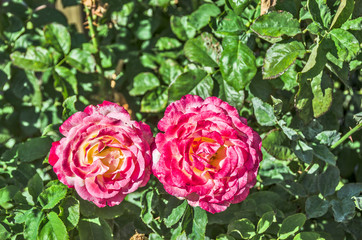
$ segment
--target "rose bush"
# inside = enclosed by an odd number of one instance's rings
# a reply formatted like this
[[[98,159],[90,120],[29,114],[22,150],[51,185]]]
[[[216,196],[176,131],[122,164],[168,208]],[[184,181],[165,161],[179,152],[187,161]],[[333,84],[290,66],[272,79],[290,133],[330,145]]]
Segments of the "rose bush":
[[[212,213],[224,211],[232,203],[238,203],[244,200],[255,183],[259,163],[262,159],[260,136],[248,126],[245,119],[240,117],[236,109],[225,102],[216,97],[210,97],[203,100],[200,96],[186,95],[180,100],[173,103],[168,106],[163,117],[158,124],[158,128],[165,133],[157,133],[156,140],[157,149],[154,153],[153,172],[163,185],[167,192],[179,198],[186,198],[190,205],[200,207]]]
[[[122,107],[114,103],[105,101],[97,106],[89,106],[82,112],[75,113],[61,125],[59,130],[65,137],[58,141],[53,143],[49,157],[49,162],[52,166],[60,181],[69,187],[74,188],[82,198],[93,202],[99,207],[103,207],[107,205],[112,206],[119,204],[124,198],[128,194],[145,185],[149,181],[151,170],[151,149],[154,140],[149,126],[141,122],[132,121],[127,111]]]

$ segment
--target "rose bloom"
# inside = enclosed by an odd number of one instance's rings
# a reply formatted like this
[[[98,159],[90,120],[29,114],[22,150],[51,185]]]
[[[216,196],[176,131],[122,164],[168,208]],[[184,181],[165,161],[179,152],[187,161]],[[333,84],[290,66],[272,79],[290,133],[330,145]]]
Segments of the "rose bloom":
[[[145,185],[150,178],[152,153],[151,146],[154,140],[149,126],[141,122],[132,121],[127,111],[122,107],[114,103],[105,101],[97,106],[89,106],[85,108],[84,112],[78,112],[74,114],[63,123],[60,127],[60,131],[65,137],[58,141],[53,143],[49,157],[49,161],[60,181],[69,187],[74,188],[83,199],[94,202],[98,207],[113,206],[119,204],[124,198],[128,194]]]
[[[260,136],[247,125],[246,119],[240,117],[236,109],[217,97],[210,97],[203,100],[200,96],[186,95],[180,100],[170,104],[167,108],[164,116],[158,124],[158,128],[165,133],[156,134],[156,149],[154,153],[152,170],[154,175],[159,179],[168,193],[182,199],[187,199],[190,206],[198,206],[212,213],[224,211],[232,203],[239,203],[247,197],[250,188],[255,185],[257,172],[262,157]]]

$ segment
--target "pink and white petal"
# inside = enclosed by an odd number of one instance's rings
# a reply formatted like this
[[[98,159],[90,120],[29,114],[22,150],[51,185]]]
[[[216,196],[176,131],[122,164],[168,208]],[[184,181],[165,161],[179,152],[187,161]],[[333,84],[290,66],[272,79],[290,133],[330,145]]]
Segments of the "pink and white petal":
[[[107,205],[111,207],[118,205],[123,201],[126,195],[122,194],[123,193],[118,193],[118,194],[113,197],[112,197],[108,199],[107,200]]]
[[[205,210],[213,214],[221,212],[226,210],[230,203],[225,202],[223,203],[211,203],[207,201],[204,201],[200,199],[199,204],[200,207]]]
[[[59,159],[59,157],[57,153],[57,147],[58,149],[60,145],[60,141],[57,141],[52,143],[52,147],[51,147],[48,160],[50,165],[54,166],[55,164]]]
[[[88,114],[83,112],[76,112],[67,119],[59,128],[60,133],[64,135],[65,136],[67,136],[69,132],[72,128],[75,128],[83,123],[84,118],[88,116]]]

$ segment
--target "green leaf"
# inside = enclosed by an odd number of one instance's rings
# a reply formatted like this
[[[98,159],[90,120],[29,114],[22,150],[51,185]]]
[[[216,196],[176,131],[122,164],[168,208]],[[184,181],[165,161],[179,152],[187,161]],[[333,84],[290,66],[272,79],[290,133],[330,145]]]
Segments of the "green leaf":
[[[38,200],[43,209],[51,209],[53,208],[66,196],[67,192],[67,188],[65,185],[61,184],[56,184],[58,185],[53,185],[48,188],[47,188],[38,196]]]
[[[322,132],[317,135],[316,134],[316,139],[320,141],[320,144],[326,145],[330,146],[337,142],[340,138],[341,133],[340,133],[335,130],[327,130]]]
[[[321,238],[319,234],[315,232],[300,232],[302,233],[298,233],[293,239],[294,240],[321,240],[325,238]]]
[[[167,84],[169,84],[173,82],[183,71],[183,69],[176,61],[171,59],[167,59],[167,60],[162,62],[161,65],[160,69],[159,67],[159,72],[161,75],[163,81]]]
[[[144,72],[139,74],[134,78],[134,82],[133,87],[129,93],[132,96],[142,95],[146,93],[147,91],[152,90],[159,86],[160,85],[160,81],[158,79],[154,74],[148,72]]]
[[[296,64],[292,64],[291,67],[290,67],[279,77],[283,82],[284,83],[283,90],[292,91],[293,91],[296,86],[298,86],[297,77]],[[262,83],[265,84],[265,82]]]
[[[148,40],[152,38],[152,23],[151,19],[147,18],[148,19],[144,19],[140,18],[136,23],[136,27],[137,26],[134,32],[134,33],[140,41],[141,40]]]
[[[286,126],[286,122],[283,120],[279,120],[278,123],[283,132],[290,140],[294,141],[300,138],[298,132],[294,129]],[[273,108],[275,113],[276,111],[275,107],[275,102],[276,102],[281,105],[282,103],[282,102],[279,98],[278,101],[273,100],[276,99],[272,96],[271,95],[273,102]],[[279,106],[280,108],[283,106]]]
[[[212,34],[205,32],[204,31],[201,35],[194,39],[190,39],[185,43],[184,48],[184,53],[187,58],[191,61],[196,62],[204,66],[217,67],[219,60],[221,51],[221,47],[218,41],[214,38]]]
[[[307,30],[311,33],[315,35],[317,35],[322,32],[320,31],[322,30],[320,26],[320,25],[315,22],[311,22],[307,27]]]
[[[69,33],[66,27],[60,24],[56,23],[51,23],[44,28],[44,34],[46,41],[50,44],[59,52],[64,54],[65,55],[69,53],[71,46],[71,38]]]
[[[334,218],[336,222],[346,222],[350,220],[354,217],[355,213],[355,204],[352,199],[348,199],[346,198],[342,200],[336,199],[332,200],[331,202]]]
[[[62,112],[63,118],[64,120],[68,119],[70,116],[77,112],[77,110],[75,106],[75,102],[77,101],[77,97],[74,95],[75,96],[71,96],[64,100],[63,105],[63,114]]]
[[[211,76],[206,74],[207,73],[200,69],[194,69],[196,70],[191,70],[182,74],[170,85],[168,93],[168,97],[169,101],[174,101],[179,100],[183,96],[189,94],[198,95],[204,99],[212,95],[213,83]]]
[[[60,91],[62,92],[66,91],[67,95],[65,98],[69,97],[67,96],[69,95],[73,95],[78,94],[78,89],[77,80],[75,74],[68,68],[60,66],[56,66],[54,69],[53,75],[55,82],[54,81],[55,89],[57,85],[59,85],[61,89]],[[63,96],[65,96],[64,93]]]
[[[79,236],[80,240],[101,240],[99,239],[106,240],[112,240],[112,231],[109,225],[103,219],[99,218],[90,218],[88,219],[81,219],[78,225]]]
[[[159,51],[169,50],[177,48],[181,46],[182,45],[177,39],[168,37],[161,37],[157,42],[155,46]]]
[[[289,180],[285,180],[285,181],[281,183],[281,186],[289,193],[294,196],[305,197],[307,196],[307,194],[306,190],[303,185],[297,182],[296,182]]]
[[[99,53],[101,61],[101,66],[105,69],[114,68],[116,59],[115,61],[116,55],[115,57],[114,49],[110,46],[105,46],[100,48]],[[109,71],[115,72],[113,70],[113,69]],[[106,72],[105,74],[107,74]]]
[[[256,216],[261,217],[266,213],[272,211],[274,212],[273,207],[271,204],[267,203],[262,203],[261,205],[260,203],[256,209],[255,214],[256,212]],[[264,223],[260,223],[263,225],[264,225]],[[260,227],[262,227],[261,224]],[[267,224],[266,222],[265,224]],[[260,222],[260,219],[259,220]],[[258,227],[257,228],[258,230]]]
[[[294,19],[292,14],[288,12],[270,12],[261,16],[252,24],[250,28],[257,34],[262,37],[266,40],[273,42],[280,41],[283,35],[290,36],[294,36],[300,32],[300,25],[297,19]]]
[[[358,70],[362,68],[362,61],[356,60],[352,60],[349,65],[350,72],[351,71]]]
[[[195,11],[189,16],[189,23],[197,30],[199,30],[205,26],[209,23],[211,17],[215,17],[220,14],[220,9],[216,6],[214,4],[210,4],[206,3],[208,4],[203,4]]]
[[[200,208],[201,207],[194,207],[193,210],[193,219],[192,228],[191,239],[203,239],[205,236],[206,228],[208,221],[207,215],[205,210]]]
[[[141,112],[159,112],[166,108],[168,100],[168,89],[163,87],[161,87],[149,92],[142,98],[141,103]]]
[[[297,41],[292,41],[287,43],[277,43],[273,45],[267,50],[266,55],[264,60],[263,71],[263,79],[269,79],[278,77],[288,70],[289,68],[295,61],[298,56],[301,58],[305,55],[305,49],[302,43]]]
[[[250,4],[251,0],[228,0],[228,2],[234,11],[237,15],[240,15],[246,7]]]
[[[67,229],[67,230],[71,230],[75,228],[77,225],[79,221],[80,215],[80,205],[78,200],[73,197],[69,197],[64,199],[61,203],[59,207],[60,211],[59,216],[64,223]]]
[[[4,239],[5,240],[9,238],[10,238],[11,235],[1,223],[0,225],[0,239]]]
[[[283,109],[283,101],[281,99],[270,96],[273,102],[273,106],[274,112],[276,115],[282,114],[281,113]],[[285,122],[283,121],[278,121],[279,126],[283,129],[283,126],[286,129],[291,129],[289,130],[293,132],[293,136],[295,131],[294,130],[285,126]],[[287,134],[288,138],[291,139],[289,136],[291,134]],[[284,131],[284,133],[288,132],[289,131]]]
[[[307,198],[305,205],[306,214],[308,219],[314,218],[318,218],[323,216],[323,215],[327,213],[329,206],[329,205],[328,201],[322,199],[315,195],[314,195]]]
[[[43,190],[43,181],[41,177],[40,177],[38,173],[37,173],[29,180],[28,185],[28,190],[30,195],[32,196],[34,204],[37,200],[37,198]]]
[[[176,199],[177,202],[175,203],[179,203],[181,201],[175,198],[172,198],[167,205],[165,211],[166,214],[164,220],[165,225],[169,228],[173,226],[175,224],[181,219],[184,214],[185,210],[188,205],[187,201],[185,200],[180,204],[177,206],[174,205]]]
[[[343,61],[350,61],[357,56],[357,54],[360,50],[359,43],[358,41],[353,34],[349,33],[349,32],[342,29],[333,29],[329,34],[334,42],[336,46],[338,55]]]
[[[167,7],[167,6],[170,2],[170,0],[152,0],[148,3],[152,6],[154,6]]]
[[[80,212],[82,216],[87,217],[92,217],[96,214],[95,213],[97,206],[91,202],[83,199],[78,195],[77,197],[76,195],[78,202],[79,200],[80,206]]]
[[[64,14],[55,8],[47,7],[39,10],[35,11],[32,11],[30,16],[28,17],[31,17],[31,22],[33,23],[34,27],[42,27],[50,23],[55,22],[59,23],[63,25],[67,25],[68,24],[67,19]],[[35,10],[35,6],[38,7],[41,5],[40,1],[36,1],[36,2],[37,4],[32,8]],[[27,1],[27,4],[30,5],[35,1]]]
[[[349,184],[345,184],[337,193],[337,197],[340,199],[350,199],[354,196],[359,196],[362,191],[362,183],[347,183]]]
[[[181,40],[186,41],[186,40],[194,37],[196,33],[196,30],[189,22],[188,16],[184,16],[180,17],[176,16],[171,16],[170,21],[171,28],[173,33]]]
[[[241,35],[247,30],[245,26],[244,27],[243,19],[232,11],[228,11],[228,12],[223,14],[216,19],[216,20],[212,22],[212,25],[211,25],[215,32],[215,34],[225,36],[237,36]]]
[[[255,232],[255,226],[250,220],[246,218],[242,218],[233,222],[228,225],[228,234],[232,233],[234,232],[240,236],[244,239],[249,239],[253,237],[256,233]]]
[[[252,103],[254,111],[254,114],[259,124],[263,126],[274,126],[277,122],[277,120],[274,114],[274,111],[272,106],[265,102],[264,102],[258,98],[254,97],[253,99],[252,97]]]
[[[293,150],[295,154],[298,158],[304,162],[309,164],[312,162],[313,158],[313,149],[307,144],[304,141],[300,140],[296,142]]]
[[[290,140],[294,141],[298,139],[299,139],[299,135],[296,130],[295,130],[292,128],[286,126],[286,122],[283,120],[279,120],[278,123],[279,127],[281,128],[283,132]],[[282,100],[280,99],[275,99],[272,95],[271,97],[273,101],[273,106],[274,112],[277,112],[278,110],[278,109],[276,110],[278,107],[280,112],[282,108]]]
[[[338,58],[333,57],[338,60],[335,62],[331,61],[331,57],[330,59],[331,54],[327,54],[327,59],[328,57],[329,62],[327,62],[326,67],[343,82],[346,87],[350,87],[349,72],[353,70],[347,65],[350,65],[346,62],[342,62],[344,61]],[[340,63],[340,65],[335,64],[338,63]],[[352,64],[353,61],[349,63]]]
[[[336,164],[336,158],[333,154],[325,145],[313,145],[312,147],[314,151],[314,155],[318,158],[331,165],[335,166]]]
[[[298,114],[300,118],[305,122],[303,123],[307,123],[311,121],[313,116],[313,109],[312,105],[313,93],[311,88],[311,84],[309,80],[301,80],[298,91],[295,97],[295,106],[298,111]]]
[[[23,162],[31,162],[38,159],[44,158],[47,154],[51,148],[52,140],[50,137],[39,137],[37,138],[32,138],[25,142],[20,144],[18,148],[18,153],[19,159]]]
[[[359,18],[349,20],[344,23],[341,27],[342,29],[347,30],[353,30],[358,31],[362,30],[362,17],[357,17]]]
[[[283,132],[276,130],[272,130],[266,135],[262,142],[262,145],[269,154],[276,158],[280,160],[291,160],[296,157],[295,156],[289,146],[289,141],[288,139]]]
[[[153,221],[152,207],[152,203],[155,201],[153,200],[155,197],[155,193],[154,189],[149,189],[144,192],[141,200],[142,202],[142,206],[141,217],[142,221],[148,225]]]
[[[316,76],[322,71],[325,66],[327,62],[327,58],[326,57],[327,53],[330,49],[329,43],[328,39],[324,39],[316,45],[312,50],[307,62],[301,72],[301,76],[305,79],[311,79]]]
[[[340,174],[340,172],[338,168],[331,165],[329,165],[325,172],[320,175],[318,179],[318,186],[320,193],[325,197],[334,194],[336,188],[339,182]]]
[[[41,223],[44,218],[44,213],[39,210],[35,209],[37,208],[32,208],[25,213],[25,217],[24,232],[23,234],[25,239],[30,240],[36,240],[38,235],[39,227]]]
[[[225,81],[230,85],[237,91],[244,89],[247,84],[249,84],[255,75],[257,70],[256,66],[255,57],[252,51],[243,43],[234,38],[225,38],[223,42],[223,47],[224,49],[221,55],[220,64],[220,70]]]
[[[332,104],[333,83],[331,78],[324,72],[326,71],[322,71],[318,76],[314,77],[312,81],[311,82],[311,87],[313,94],[312,105],[313,109],[314,117],[317,118],[324,114],[328,111]]]
[[[362,210],[362,197],[352,197],[353,200],[356,206],[359,210]]]
[[[125,212],[123,206],[119,205],[118,205],[111,207],[107,206],[102,208],[95,208],[95,212],[94,210],[95,215],[101,218],[106,219],[113,219],[120,216]]]
[[[229,235],[223,234],[221,234],[217,236],[216,239],[217,240],[235,240],[235,238]]]
[[[69,239],[69,238],[65,225],[55,212],[51,212],[46,216],[48,217],[48,221],[43,227],[40,233],[39,237],[40,239],[65,240]]]
[[[51,67],[52,63],[52,59],[50,54],[47,49],[40,47],[38,47],[30,46],[24,55],[23,53],[16,51],[9,55],[11,59],[13,64],[19,67],[27,70],[40,71],[44,71]]]
[[[362,123],[362,112],[360,112],[355,114],[354,114],[353,118],[357,123],[358,124]]]
[[[331,24],[331,25],[330,29],[337,28],[341,27],[342,24],[346,22],[353,12],[354,6],[354,0],[341,0],[340,3],[340,4],[335,15]]]
[[[301,213],[299,213],[289,216],[283,220],[281,227],[279,230],[277,236],[278,234],[279,239],[285,239],[297,232],[304,224],[306,220],[306,216],[305,215]]]
[[[257,233],[260,234],[264,233],[271,225],[275,220],[276,222],[275,215],[274,211],[270,211],[263,214],[263,215],[258,222],[257,227]]]
[[[15,42],[25,31],[25,27],[23,25],[23,21],[16,16],[12,14],[8,13],[9,14],[4,14],[2,13],[0,17],[1,26],[0,27],[0,31],[2,35],[11,42]],[[25,10],[23,11],[26,11],[26,7]]]
[[[225,81],[224,81],[220,75],[218,75],[217,81],[218,81],[220,89],[219,94],[219,98],[220,98],[225,101],[227,101],[230,105],[235,107],[239,111],[242,107],[244,103],[245,95],[244,90],[237,91]]]
[[[331,13],[329,8],[325,0],[308,0],[307,5],[310,13],[312,17],[313,21],[320,25],[323,28],[329,28],[329,25],[332,19]]]
[[[66,58],[66,62],[73,67],[82,72],[87,73],[91,73],[95,71],[96,63],[95,59],[90,52],[77,48],[73,49],[72,49],[68,56]]]
[[[9,185],[5,187],[0,189],[0,205],[1,205],[8,202],[8,201],[12,200],[15,195],[19,190],[19,187],[13,185]]]

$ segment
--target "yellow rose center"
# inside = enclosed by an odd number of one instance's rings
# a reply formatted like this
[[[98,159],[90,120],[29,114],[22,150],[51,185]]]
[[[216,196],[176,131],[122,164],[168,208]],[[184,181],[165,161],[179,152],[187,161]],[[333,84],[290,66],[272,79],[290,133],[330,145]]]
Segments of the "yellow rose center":
[[[220,162],[225,158],[226,154],[226,147],[222,145],[217,150],[214,154],[200,153],[197,155],[201,158],[207,161],[208,164],[212,166],[213,167],[205,166],[205,170],[201,170],[196,167],[193,167],[193,171],[196,175],[205,177],[206,179],[210,179],[211,177],[209,173],[210,172],[217,172],[220,168]],[[194,154],[198,149],[201,143],[205,143],[216,144],[218,143],[214,140],[210,138],[204,137],[197,137],[199,138],[195,138],[189,151],[189,155],[191,162],[194,162],[193,156]]]
[[[104,174],[105,177],[111,177],[112,173],[121,167],[124,159],[124,155],[120,147],[114,147],[117,146],[121,146],[120,142],[116,139],[112,137],[108,136],[104,136],[99,138],[98,138],[96,143],[91,147],[87,150],[86,150],[90,143],[84,145],[83,149],[86,155],[84,162],[87,164],[92,164],[96,158],[101,161],[103,165],[108,167],[108,170]]]

